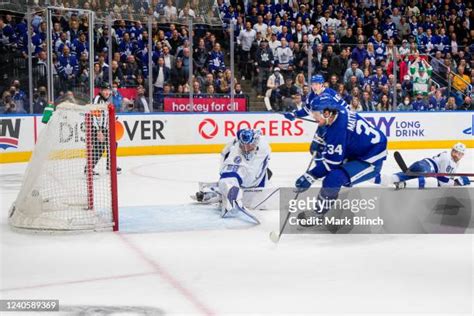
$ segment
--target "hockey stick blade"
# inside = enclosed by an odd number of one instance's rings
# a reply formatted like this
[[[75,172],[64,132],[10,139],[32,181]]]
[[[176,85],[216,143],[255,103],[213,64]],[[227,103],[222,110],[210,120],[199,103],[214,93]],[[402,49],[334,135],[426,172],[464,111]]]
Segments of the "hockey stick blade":
[[[408,168],[403,158],[399,152],[395,150],[394,155],[395,160],[402,171],[403,173],[407,173],[408,172]]]

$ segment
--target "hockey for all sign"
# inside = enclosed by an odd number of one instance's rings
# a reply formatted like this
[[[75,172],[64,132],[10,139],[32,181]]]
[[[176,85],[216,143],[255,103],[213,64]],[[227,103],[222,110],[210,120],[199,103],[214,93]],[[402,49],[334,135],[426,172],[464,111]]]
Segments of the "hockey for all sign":
[[[192,108],[188,98],[184,98],[164,97],[164,111],[167,112],[236,112],[247,112],[246,99],[244,98],[234,98],[234,102],[229,98],[217,97],[219,98],[204,97],[206,98],[196,97],[193,98],[193,103]]]

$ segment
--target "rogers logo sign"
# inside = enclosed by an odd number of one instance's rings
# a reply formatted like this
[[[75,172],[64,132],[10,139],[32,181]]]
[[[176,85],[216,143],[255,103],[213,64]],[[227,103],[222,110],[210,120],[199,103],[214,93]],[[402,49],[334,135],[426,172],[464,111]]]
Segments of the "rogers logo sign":
[[[205,139],[210,139],[214,138],[217,134],[218,132],[218,128],[217,124],[213,119],[207,118],[202,121],[199,125],[198,130],[199,130],[199,134]]]
[[[219,132],[225,137],[235,137],[238,130],[246,128],[259,129],[263,135],[272,137],[293,136],[300,136],[304,134],[303,121],[299,120],[293,122],[286,120],[258,120],[254,122],[246,120],[226,120],[222,122],[219,122],[220,126],[216,123],[216,121],[210,118],[205,119],[199,123],[199,134],[205,139],[209,140],[217,136]]]

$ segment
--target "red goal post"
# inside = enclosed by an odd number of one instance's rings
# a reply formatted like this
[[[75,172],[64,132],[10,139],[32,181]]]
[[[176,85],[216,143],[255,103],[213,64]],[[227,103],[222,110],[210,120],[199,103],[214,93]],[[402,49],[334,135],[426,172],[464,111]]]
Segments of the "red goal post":
[[[57,108],[48,124],[41,132],[26,171],[20,191],[10,210],[9,223],[14,228],[38,231],[80,231],[119,230],[118,212],[115,122],[115,113],[113,105],[77,105],[70,103],[61,103]]]

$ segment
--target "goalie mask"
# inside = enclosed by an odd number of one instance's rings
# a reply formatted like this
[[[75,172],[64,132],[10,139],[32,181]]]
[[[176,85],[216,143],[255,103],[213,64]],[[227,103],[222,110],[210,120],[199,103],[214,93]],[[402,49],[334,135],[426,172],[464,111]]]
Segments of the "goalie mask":
[[[260,131],[255,131],[251,129],[242,129],[237,132],[237,139],[239,143],[240,151],[241,149],[242,154],[246,160],[251,160],[253,157],[257,149],[260,135]]]

